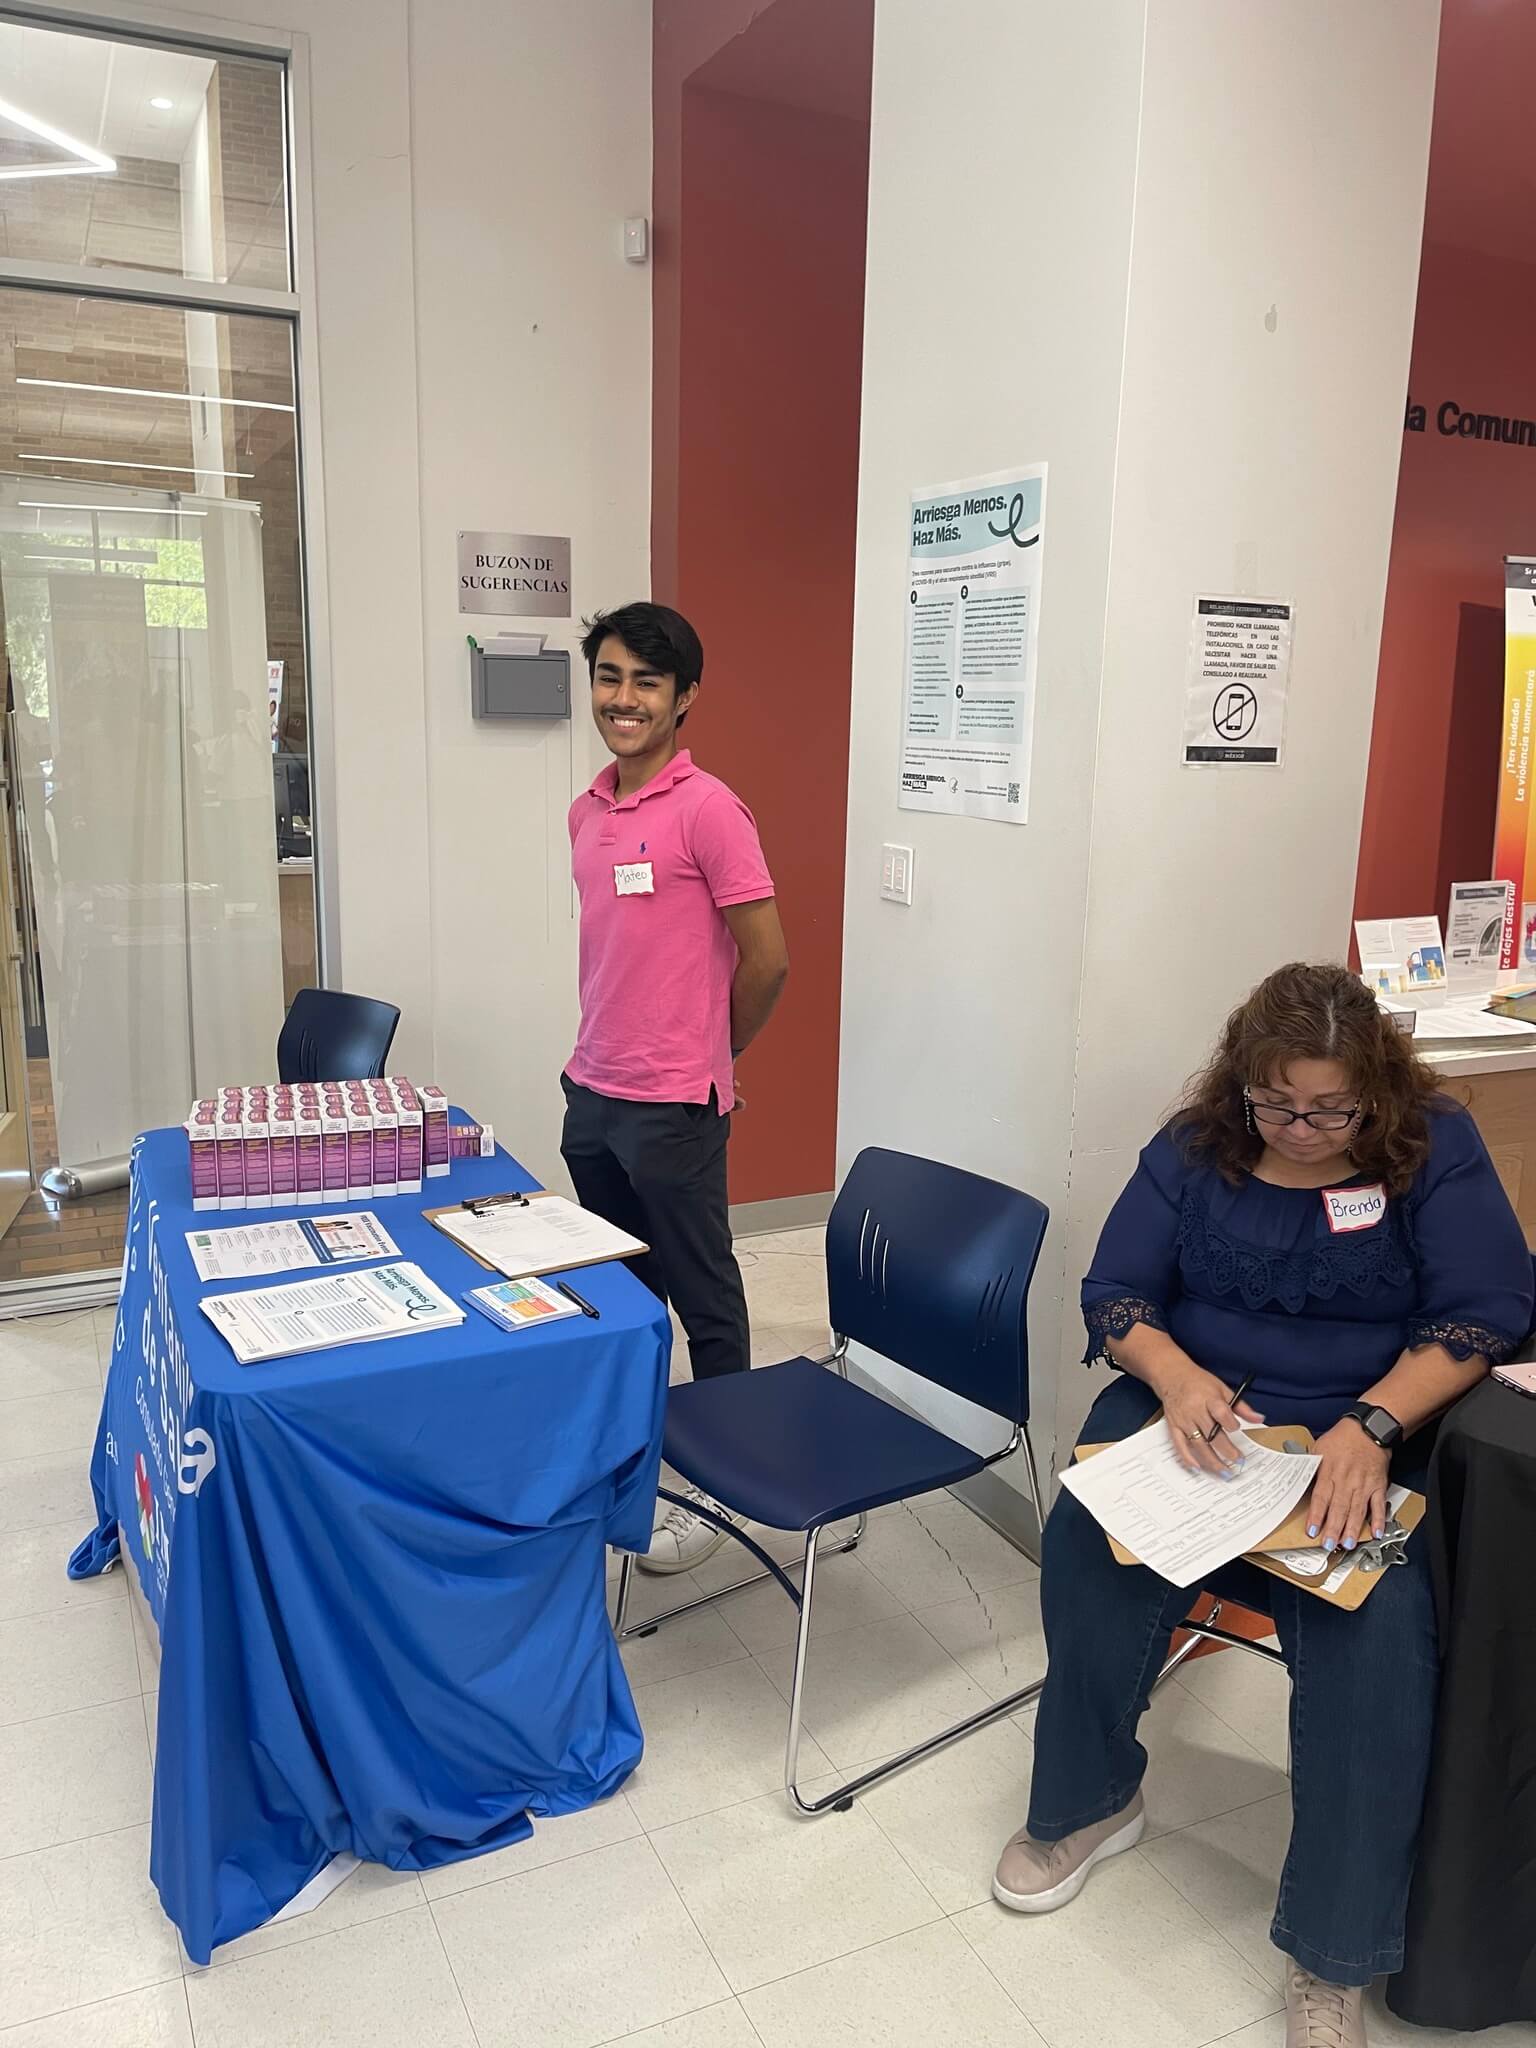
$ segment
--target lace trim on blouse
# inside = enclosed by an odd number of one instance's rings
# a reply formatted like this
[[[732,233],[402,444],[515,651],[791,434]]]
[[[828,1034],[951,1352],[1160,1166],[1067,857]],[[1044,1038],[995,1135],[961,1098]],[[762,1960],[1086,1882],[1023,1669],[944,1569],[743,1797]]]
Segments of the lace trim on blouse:
[[[1163,1311],[1153,1303],[1126,1295],[1090,1305],[1083,1310],[1089,1340],[1083,1363],[1087,1366],[1099,1361],[1115,1364],[1107,1348],[1110,1338],[1123,1338],[1138,1324],[1166,1331],[1167,1325]]]
[[[1488,1325],[1468,1321],[1411,1319],[1407,1327],[1406,1345],[1409,1350],[1431,1345],[1440,1345],[1459,1362],[1465,1363],[1475,1356],[1484,1356],[1492,1364],[1500,1364],[1507,1360],[1518,1347],[1517,1342]]]
[[[1384,1222],[1373,1230],[1345,1233],[1291,1253],[1266,1249],[1242,1242],[1211,1224],[1202,1201],[1192,1188],[1184,1190],[1178,1238],[1182,1264],[1188,1272],[1204,1274],[1215,1293],[1239,1293],[1246,1308],[1256,1310],[1275,1304],[1292,1313],[1300,1312],[1308,1298],[1330,1299],[1342,1290],[1364,1299],[1381,1283],[1402,1287],[1415,1278],[1414,1260],[1396,1216],[1390,1209]]]

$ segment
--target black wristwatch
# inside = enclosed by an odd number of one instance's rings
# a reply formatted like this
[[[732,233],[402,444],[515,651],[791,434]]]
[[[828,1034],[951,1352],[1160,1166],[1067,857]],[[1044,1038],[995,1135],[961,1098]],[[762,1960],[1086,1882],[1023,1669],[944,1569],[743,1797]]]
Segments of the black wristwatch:
[[[1354,1419],[1379,1448],[1390,1451],[1402,1441],[1404,1434],[1403,1426],[1385,1407],[1357,1401],[1344,1411],[1346,1419]]]

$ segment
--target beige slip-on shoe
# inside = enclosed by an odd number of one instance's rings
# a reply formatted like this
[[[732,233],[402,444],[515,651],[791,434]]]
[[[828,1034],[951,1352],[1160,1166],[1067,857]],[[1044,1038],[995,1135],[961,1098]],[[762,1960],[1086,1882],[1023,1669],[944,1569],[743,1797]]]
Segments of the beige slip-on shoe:
[[[993,1895],[1001,1905],[1020,1913],[1044,1913],[1059,1909],[1078,1894],[1095,1864],[1135,1847],[1145,1828],[1144,1801],[1139,1790],[1129,1804],[1117,1814],[1076,1832],[1054,1844],[1038,1843],[1022,1828],[1005,1847],[993,1883]]]

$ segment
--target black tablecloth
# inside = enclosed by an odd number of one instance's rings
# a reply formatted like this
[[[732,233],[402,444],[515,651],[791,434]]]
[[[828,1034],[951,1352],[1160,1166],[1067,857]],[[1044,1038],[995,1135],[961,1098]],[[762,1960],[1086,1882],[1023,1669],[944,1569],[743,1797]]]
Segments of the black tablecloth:
[[[1536,2021],[1536,1401],[1490,1381],[1479,1386],[1445,1419],[1435,1454],[1426,1524],[1445,1664],[1429,1796],[1409,1910],[1405,1969],[1389,1986],[1387,2003],[1398,2016],[1420,2025],[1471,2030],[1511,2021]]]

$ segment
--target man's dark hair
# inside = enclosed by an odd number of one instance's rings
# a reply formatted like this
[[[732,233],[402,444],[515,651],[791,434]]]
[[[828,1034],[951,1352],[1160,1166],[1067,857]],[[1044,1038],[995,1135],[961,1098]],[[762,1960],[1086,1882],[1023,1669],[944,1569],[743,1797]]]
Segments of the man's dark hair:
[[[598,612],[583,621],[585,630],[580,647],[592,678],[604,640],[616,636],[629,651],[659,673],[674,675],[677,694],[701,682],[704,658],[702,644],[694,628],[680,613],[666,606],[638,600],[609,612]],[[686,721],[686,712],[677,720],[679,727]]]

